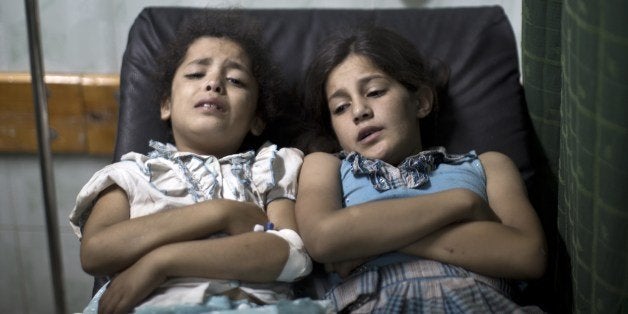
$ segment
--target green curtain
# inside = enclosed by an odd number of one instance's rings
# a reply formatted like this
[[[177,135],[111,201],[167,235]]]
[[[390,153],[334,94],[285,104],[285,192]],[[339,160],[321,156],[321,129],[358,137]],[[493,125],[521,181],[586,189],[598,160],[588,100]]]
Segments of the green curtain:
[[[556,203],[552,204],[557,212],[556,219],[557,237],[565,242],[568,260],[561,260],[563,266],[569,269],[572,286],[572,311],[579,313],[628,313],[628,190],[628,65],[628,1],[573,0],[557,1],[524,0],[523,5],[523,25],[522,58],[525,91],[529,112],[543,153],[550,170],[541,175],[557,178]]]

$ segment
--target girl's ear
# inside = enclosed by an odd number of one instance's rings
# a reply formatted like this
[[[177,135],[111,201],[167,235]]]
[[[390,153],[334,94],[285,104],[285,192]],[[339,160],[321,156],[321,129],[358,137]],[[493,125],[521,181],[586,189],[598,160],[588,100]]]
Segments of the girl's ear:
[[[260,117],[256,116],[252,119],[250,130],[252,134],[256,136],[260,136],[264,130],[265,126],[265,122]]]
[[[171,113],[171,99],[169,98],[163,101],[162,101],[160,110],[161,114],[161,119],[164,121],[166,121],[170,119]]]
[[[417,92],[417,102],[418,100],[417,117],[420,118],[424,118],[432,111],[433,107],[434,96],[432,91],[430,88],[423,86]]]

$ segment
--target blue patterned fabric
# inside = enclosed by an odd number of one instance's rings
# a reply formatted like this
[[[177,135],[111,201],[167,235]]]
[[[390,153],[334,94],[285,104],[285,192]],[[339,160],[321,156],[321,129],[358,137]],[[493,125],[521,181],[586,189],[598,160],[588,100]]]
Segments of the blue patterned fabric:
[[[511,284],[506,280],[479,275],[459,267],[397,252],[390,252],[379,256],[358,268],[347,278],[343,280],[336,276],[330,280],[333,286],[325,297],[330,300],[336,311],[354,313],[485,313],[542,312],[538,307],[521,307],[509,298]],[[378,160],[371,160],[356,153],[340,154],[344,159],[341,164],[340,173],[342,184],[344,205],[349,206],[377,200],[417,196],[457,188],[466,188],[476,193],[486,200],[486,179],[482,165],[474,151],[459,155],[449,155],[442,149],[423,152],[408,158],[397,167],[388,164]]]
[[[207,199],[207,195],[213,195],[216,186],[212,185],[205,193],[198,180],[195,180],[187,165],[190,159],[199,159],[199,156],[193,154],[181,155],[175,154],[178,152],[177,148],[169,143],[165,144],[157,141],[151,140],[148,145],[155,150],[148,153],[149,158],[162,158],[170,160],[176,164],[185,175],[188,185],[188,193],[193,196],[196,201]],[[242,186],[246,187],[251,185],[250,176],[251,178],[251,165],[255,157],[255,151],[252,150],[236,155],[229,159],[231,166],[231,172],[238,180]],[[217,158],[208,154],[202,162],[207,165],[211,165]],[[233,192],[238,199],[242,197],[239,193],[243,193],[238,189],[234,189]],[[212,169],[212,166],[207,166],[206,169]]]
[[[368,175],[374,187],[379,191],[384,191],[400,187],[417,188],[422,186],[429,181],[430,173],[442,163],[453,164],[458,164],[469,160],[476,157],[474,152],[463,154],[447,154],[443,147],[438,147],[432,150],[423,151],[416,155],[408,157],[402,161],[398,167],[393,166],[381,160],[371,159],[364,157],[356,152],[341,152],[340,157],[351,163],[353,173],[357,175]]]
[[[204,313],[221,314],[237,313],[238,314],[278,314],[309,313],[314,314],[331,313],[331,306],[327,300],[313,300],[309,298],[303,298],[292,300],[281,300],[277,304],[267,305],[260,305],[245,299],[237,300],[232,300],[226,296],[219,295],[209,297],[205,303],[201,304],[181,304],[157,307],[153,306],[141,307],[135,309],[133,313],[138,314],[200,314]],[[97,314],[98,308],[98,299],[93,299],[84,310],[83,314]],[[105,292],[102,288],[99,294]]]
[[[462,268],[430,260],[419,259],[412,262],[400,263],[379,267],[363,267],[349,277],[340,285],[335,286],[325,296],[339,313],[499,313],[543,313],[540,309],[534,306],[522,307],[509,298],[510,287],[506,280],[487,277],[473,273]]]
[[[456,188],[465,188],[474,192],[484,199],[488,200],[486,193],[486,180],[483,168],[474,151],[459,155],[450,155],[441,151],[429,151],[407,158],[402,164],[405,170],[400,169],[381,161],[368,159],[356,153],[347,154],[341,165],[340,173],[343,191],[343,206],[347,207],[369,201],[409,197],[433,193]],[[401,174],[405,172],[410,179],[405,179]],[[389,186],[389,189],[383,189],[382,186]],[[409,168],[409,165],[415,165],[415,168]]]
[[[151,141],[149,145],[155,149],[147,155],[132,152],[124,155],[121,161],[107,166],[95,173],[79,193],[76,204],[70,215],[72,226],[77,236],[82,238],[82,228],[91,211],[96,198],[106,189],[115,184],[125,192],[129,199],[129,213],[131,219],[153,214],[211,199],[227,199],[255,203],[263,212],[270,202],[277,199],[296,199],[297,179],[302,162],[303,154],[300,150],[292,148],[277,149],[277,145],[267,142],[259,150],[233,154],[221,158],[178,151],[174,145]],[[228,280],[179,277],[168,279],[137,308],[150,307],[152,312],[157,312],[160,307],[166,312],[175,307],[177,312],[207,311],[212,309],[204,305],[206,299],[233,290],[243,295],[236,300],[244,298],[267,304],[273,304],[293,297],[292,284],[285,282],[276,282],[264,284],[257,284]],[[106,289],[104,285],[94,296],[85,312],[92,313],[96,311],[99,298]],[[207,237],[223,237],[225,232],[216,232]],[[241,302],[230,306],[240,308]]]

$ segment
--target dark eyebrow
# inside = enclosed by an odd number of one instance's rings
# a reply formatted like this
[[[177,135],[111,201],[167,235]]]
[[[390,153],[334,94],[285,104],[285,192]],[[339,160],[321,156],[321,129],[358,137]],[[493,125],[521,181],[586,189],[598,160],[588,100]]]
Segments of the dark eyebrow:
[[[346,92],[342,89],[338,89],[328,97],[327,98],[327,102],[328,102],[332,99],[338,97],[342,97],[346,96]]]
[[[363,77],[359,79],[358,80],[358,85],[362,86],[372,80],[377,79],[385,78],[385,76],[381,74],[377,73],[375,73]],[[346,92],[342,89],[341,89],[334,91],[327,99],[327,101],[336,97],[342,96],[346,96]]]
[[[245,72],[250,75],[253,76],[249,67],[248,67],[241,63],[234,60],[230,60],[229,58],[226,63],[226,68],[236,69],[241,71]]]
[[[205,65],[206,66],[211,64],[211,58],[203,58],[201,59],[196,59],[191,61],[186,64],[186,66],[194,64],[203,65]]]

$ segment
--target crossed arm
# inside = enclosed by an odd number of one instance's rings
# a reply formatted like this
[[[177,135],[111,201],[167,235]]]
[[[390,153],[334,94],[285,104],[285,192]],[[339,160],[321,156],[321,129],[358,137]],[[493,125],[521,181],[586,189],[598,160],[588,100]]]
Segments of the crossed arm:
[[[81,262],[86,272],[95,275],[116,275],[100,302],[99,312],[126,312],[143,299],[155,288],[169,277],[198,277],[239,280],[254,282],[270,282],[275,280],[280,273],[288,257],[289,248],[285,240],[269,233],[251,232],[255,224],[262,224],[270,219],[278,229],[287,228],[296,230],[293,201],[282,199],[271,202],[267,209],[267,216],[254,204],[228,200],[212,200],[129,220],[129,203],[126,193],[116,185],[103,192],[94,206],[89,218],[84,227],[81,245]],[[211,234],[222,231],[232,235],[224,238],[206,238]]]
[[[340,210],[342,197],[338,172],[340,161],[332,155],[317,153],[306,157],[301,171],[299,191],[296,207],[298,225],[306,246],[313,259],[323,263],[330,263],[341,268],[382,253],[398,251],[459,266],[486,275],[513,278],[536,278],[543,273],[545,266],[545,239],[537,217],[527,198],[524,187],[517,169],[509,158],[499,153],[485,153],[480,156],[487,178],[488,205],[473,192],[462,189],[454,189],[422,196],[365,203]]]

